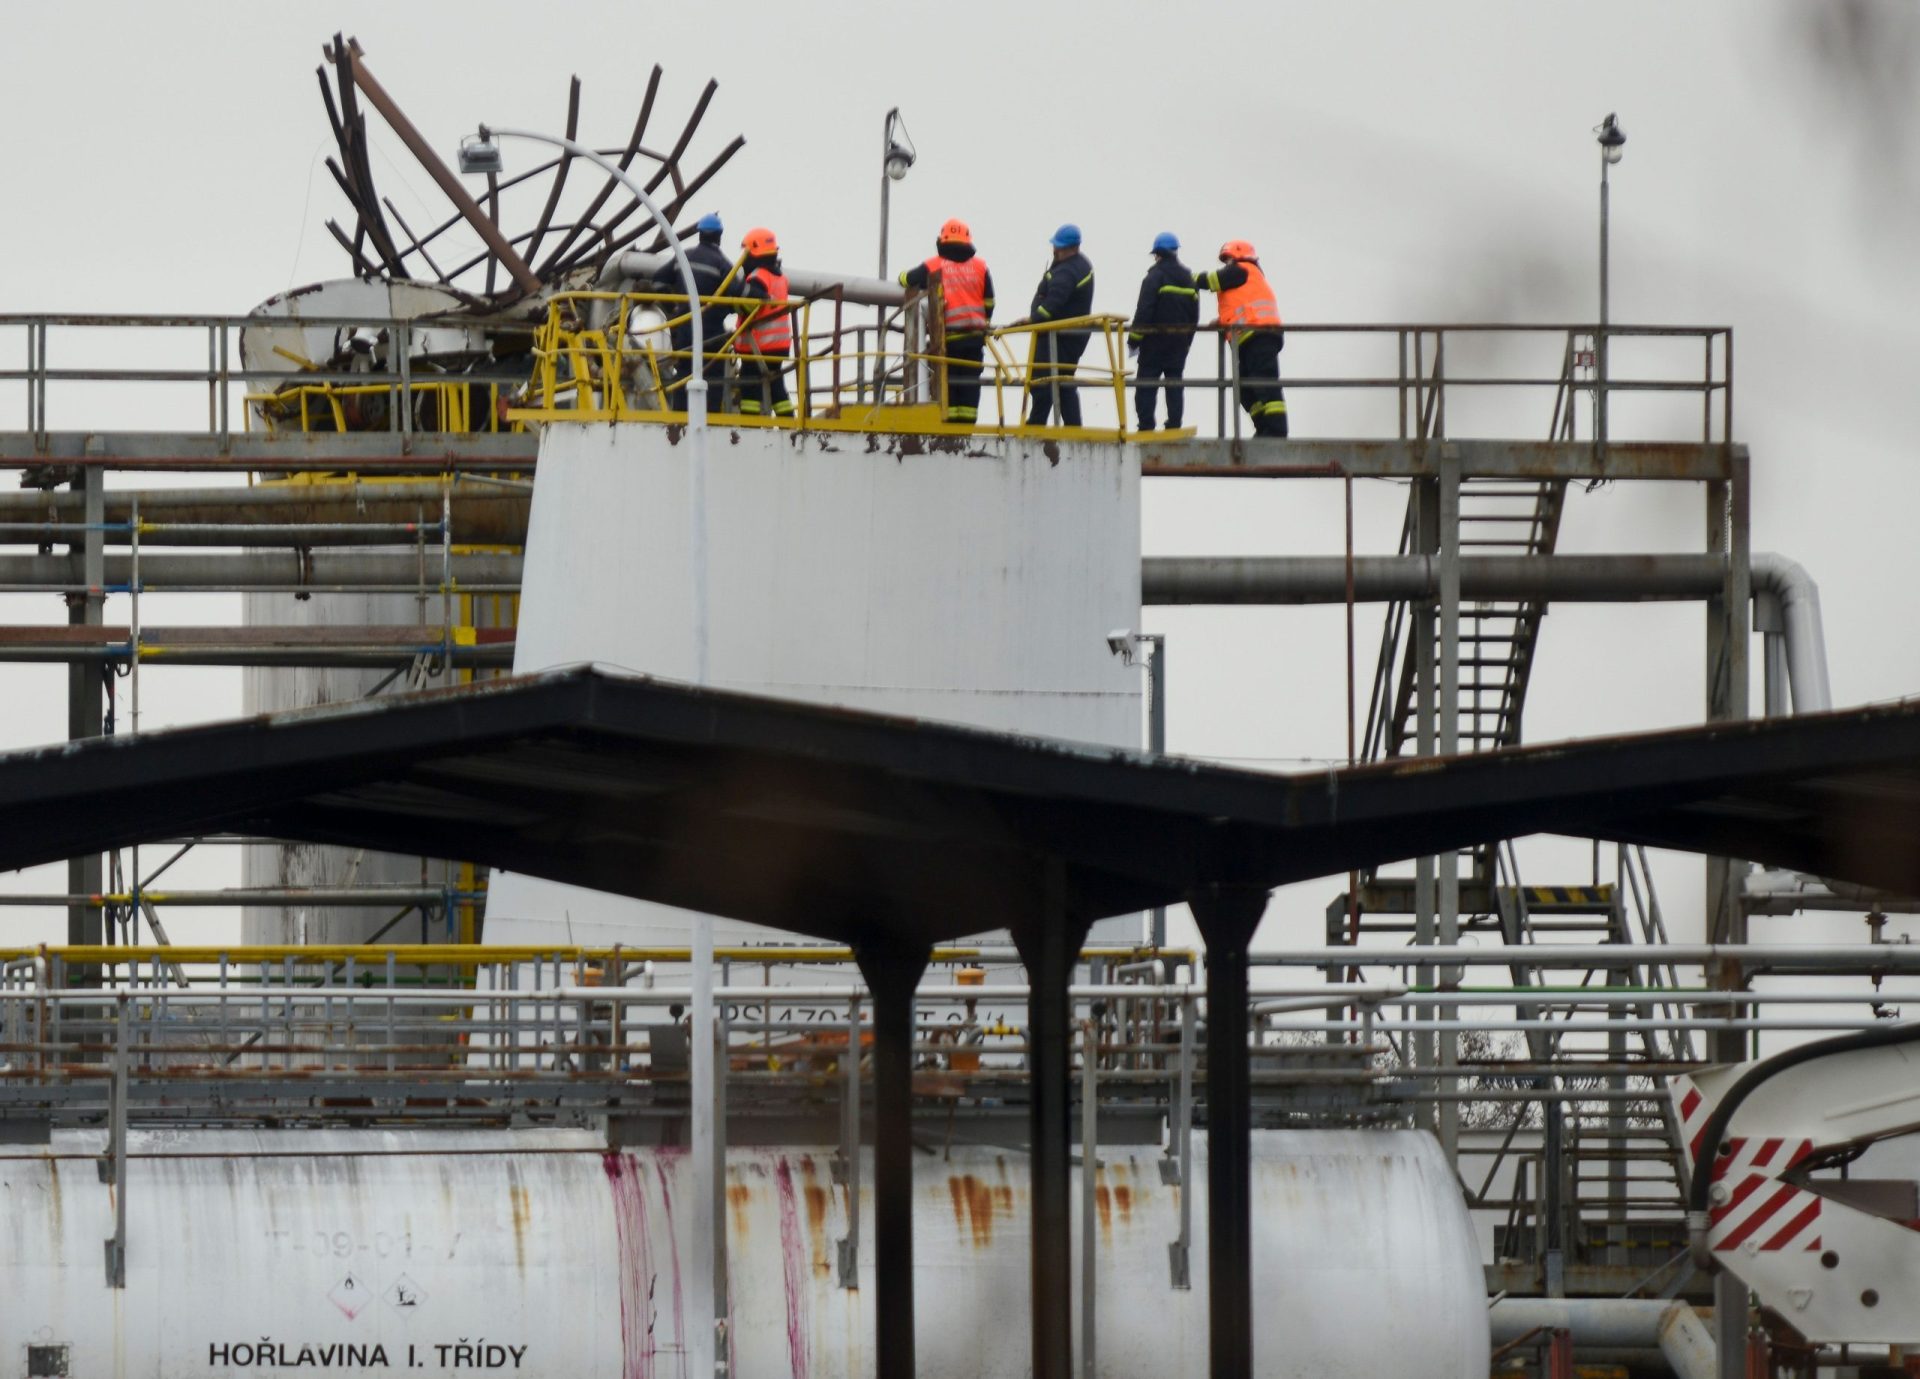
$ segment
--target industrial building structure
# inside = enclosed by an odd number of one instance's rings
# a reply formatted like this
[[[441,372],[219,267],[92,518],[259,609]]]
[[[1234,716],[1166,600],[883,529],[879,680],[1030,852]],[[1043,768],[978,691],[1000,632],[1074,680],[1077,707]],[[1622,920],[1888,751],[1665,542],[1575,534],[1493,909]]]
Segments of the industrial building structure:
[[[138,729],[139,679],[181,664],[244,666],[255,725],[154,746],[133,778],[81,783],[68,876],[68,945],[8,952],[0,990],[0,1230],[10,1291],[0,1341],[22,1375],[396,1367],[683,1375],[713,1353],[736,1374],[1168,1374],[1307,1374],[1482,1374],[1490,1363],[1568,1376],[1575,1357],[1694,1375],[1898,1365],[1912,1315],[1870,1304],[1839,1333],[1796,1290],[1688,1247],[1701,1118],[1760,1036],[1882,1028],[1880,980],[1920,968],[1901,948],[1750,945],[1748,918],[1800,906],[1903,907],[1908,714],[1742,733],[1742,720],[1830,710],[1816,596],[1804,570],[1748,548],[1749,453],[1735,441],[1731,331],[1679,326],[1295,326],[1291,389],[1355,419],[1351,438],[1275,442],[1239,436],[1231,348],[1204,334],[1186,385],[1214,397],[1212,436],[1128,433],[1122,322],[1091,317],[1084,428],[1023,427],[1031,328],[995,336],[979,428],[942,424],[939,312],[878,280],[795,269],[794,419],[719,417],[701,457],[676,388],[664,235],[616,178],[570,225],[556,224],[570,153],[532,230],[512,235],[454,179],[344,42],[331,114],[358,276],[227,318],[0,317],[26,340],[27,429],[0,438],[24,491],[0,497],[0,588],[66,598],[69,626],[0,628],[0,657],[68,664],[71,738]],[[1388,604],[1371,685],[1352,679],[1353,764],[1287,823],[1323,830],[1286,879],[1339,873],[1319,949],[1246,954],[1274,877],[1190,819],[1255,820],[1268,798],[1230,774],[1133,759],[1143,708],[1134,630],[1143,604]],[[1558,789],[1470,824],[1366,823],[1364,801],[1432,775],[1463,815],[1519,745],[1544,616],[1555,601],[1700,602],[1707,727],[1665,749],[1574,752]],[[1410,495],[1398,551],[1141,561],[1138,488],[1143,477],[1256,484],[1402,480]],[[1698,496],[1703,541],[1683,554],[1557,555],[1565,508],[1594,482],[1678,485]],[[415,284],[437,236],[388,225],[371,183],[361,96],[415,149],[488,253]],[[1645,847],[1732,850],[1777,866],[1709,857],[1704,947],[1671,944]],[[99,431],[84,398],[139,381],[206,388],[204,430]],[[645,150],[658,69],[621,167],[647,152],[673,224],[734,148],[682,175],[711,88],[668,153]],[[69,335],[188,333],[196,359],[156,368],[62,368]],[[225,841],[248,849],[239,891],[169,894],[154,860]],[[157,590],[244,592],[243,628],[146,626],[139,601]],[[1552,826],[1606,841],[1583,876],[1521,876],[1510,837]],[[245,904],[243,943],[205,951],[167,943],[169,907]],[[1899,1243],[1820,1267],[1853,1291],[1901,1296]],[[1210,941],[1206,956],[1157,945],[1140,914],[1187,897]],[[511,720],[509,705],[590,692],[630,705],[631,755],[596,708]],[[557,669],[583,661],[728,692],[708,702]],[[970,726],[866,733],[868,719],[750,708],[774,700]],[[693,897],[726,919],[713,965],[694,962]],[[1899,1212],[1803,1182],[1835,1234],[1849,1211]],[[1750,626],[1761,631],[1763,714],[1748,704]],[[249,475],[247,486],[162,487],[177,472]],[[1239,1197],[1202,1191],[1223,1155],[1238,1164]],[[13,761],[14,779],[59,783],[60,763]],[[1507,418],[1538,406],[1537,438],[1514,437]],[[931,820],[928,790],[974,790]]]

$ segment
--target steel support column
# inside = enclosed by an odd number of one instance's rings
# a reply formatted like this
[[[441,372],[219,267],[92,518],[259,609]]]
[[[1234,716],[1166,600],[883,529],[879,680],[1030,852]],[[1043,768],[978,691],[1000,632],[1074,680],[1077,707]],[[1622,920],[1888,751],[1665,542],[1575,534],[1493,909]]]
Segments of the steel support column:
[[[1196,889],[1188,899],[1207,946],[1206,1094],[1209,1165],[1208,1240],[1209,1264],[1209,1351],[1211,1379],[1237,1379],[1254,1373],[1251,1272],[1251,1062],[1248,1044],[1248,947],[1269,900],[1268,891],[1256,886],[1217,883]]]
[[[1439,562],[1437,748],[1442,757],[1457,754],[1460,703],[1461,621],[1461,557],[1460,514],[1461,470],[1457,449],[1442,441],[1437,485]],[[1451,849],[1436,857],[1436,941],[1445,947],[1457,944],[1459,928],[1459,851]],[[1437,1135],[1450,1163],[1458,1163],[1459,1103],[1449,1096],[1455,1085],[1451,1079],[1442,1079],[1436,1087],[1444,1095],[1436,1108]],[[1454,1067],[1458,1061],[1458,1040],[1454,1034],[1442,1034],[1438,1040],[1437,1061],[1441,1069]],[[1458,985],[1459,969],[1446,967],[1438,975],[1440,988]]]
[[[83,469],[72,485],[81,496],[84,530],[73,552],[80,557],[82,592],[68,595],[69,623],[78,626],[102,626],[104,619],[104,475],[99,469]],[[70,740],[99,736],[103,730],[103,679],[113,671],[97,662],[81,661],[68,665],[68,734]],[[67,943],[76,945],[99,944],[104,940],[103,911],[89,903],[68,905]],[[101,857],[98,852],[68,859],[68,893],[87,897],[103,890]]]
[[[1708,552],[1728,557],[1724,588],[1707,606],[1706,718],[1710,721],[1738,720],[1748,717],[1748,606],[1751,593],[1747,457],[1744,450],[1730,456],[1730,479],[1706,485],[1706,541]],[[1714,1278],[1714,1326],[1718,1373],[1722,1379],[1746,1379],[1748,1292],[1744,1282],[1724,1268]],[[1745,943],[1747,923],[1740,899],[1746,864],[1733,859],[1706,859],[1706,911],[1710,942]],[[1743,1031],[1719,1031],[1709,1037],[1710,1054],[1718,1062],[1742,1062],[1749,1057],[1749,1036]],[[1706,973],[1709,984],[1720,989],[1740,989],[1746,980],[1742,966],[1735,962],[1711,965]],[[1733,1007],[1728,1015],[1744,1015],[1745,1007]]]
[[[861,946],[857,961],[873,996],[875,1117],[874,1130],[874,1183],[875,1349],[878,1379],[911,1379],[916,1372],[912,1210],[913,1204],[912,1078],[914,1029],[914,992],[928,964],[929,951]],[[849,1057],[858,1059],[858,1044],[849,1048]]]
[[[1071,1200],[1071,1028],[1069,987],[1076,958],[1090,924],[1071,905],[1062,863],[1049,862],[1036,912],[1015,928],[1015,940],[1029,977],[1028,1019],[1031,1182],[1031,1379],[1070,1379],[1073,1355]]]

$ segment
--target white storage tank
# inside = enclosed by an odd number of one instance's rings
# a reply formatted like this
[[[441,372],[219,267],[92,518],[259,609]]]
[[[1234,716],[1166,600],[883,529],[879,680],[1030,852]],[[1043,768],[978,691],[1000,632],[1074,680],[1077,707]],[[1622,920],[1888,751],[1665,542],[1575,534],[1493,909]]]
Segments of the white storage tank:
[[[153,1379],[269,1373],[498,1373],[570,1379],[685,1379],[693,1177],[684,1150],[606,1150],[598,1136],[574,1131],[135,1131],[130,1142],[126,1289],[107,1289],[102,1244],[113,1232],[113,1191],[96,1172],[104,1141],[96,1132],[57,1132],[50,1146],[8,1148],[0,1164],[0,1365],[24,1379],[32,1362],[70,1376]],[[1253,1189],[1256,1374],[1296,1379],[1484,1379],[1489,1347],[1481,1268],[1467,1213],[1438,1145],[1419,1132],[1277,1131],[1256,1133]],[[846,1189],[833,1180],[830,1149],[733,1150],[728,1165],[728,1310],[736,1373],[744,1379],[852,1379],[873,1374],[872,1202],[862,1191],[859,1287],[840,1287],[835,1257],[848,1223]],[[1028,1160],[1022,1151],[957,1146],[944,1155],[916,1157],[915,1236],[919,1373],[968,1379],[1019,1379],[1028,1369]],[[1163,1185],[1157,1149],[1117,1147],[1103,1155],[1097,1187],[1096,1306],[1099,1372],[1114,1379],[1160,1379],[1206,1372],[1205,1137],[1197,1134],[1193,1288],[1172,1287],[1166,1245],[1178,1236],[1179,1188]]]
[[[1142,674],[1109,651],[1108,633],[1138,626],[1140,603],[1139,463],[1135,449],[1112,442],[1069,443],[994,436],[960,438],[727,427],[711,429],[703,482],[697,482],[685,428],[639,423],[549,424],[542,437],[525,562],[516,673],[588,661],[685,680],[697,679],[697,628],[705,634],[708,682],[721,688],[1116,746],[1140,745]],[[519,876],[495,875],[488,898],[485,937],[496,944],[684,945],[689,927],[683,912]],[[1095,929],[1094,942],[1137,940],[1140,922],[1126,918]],[[755,942],[767,931],[722,923],[719,942]],[[982,915],[982,931],[998,928],[999,916]]]

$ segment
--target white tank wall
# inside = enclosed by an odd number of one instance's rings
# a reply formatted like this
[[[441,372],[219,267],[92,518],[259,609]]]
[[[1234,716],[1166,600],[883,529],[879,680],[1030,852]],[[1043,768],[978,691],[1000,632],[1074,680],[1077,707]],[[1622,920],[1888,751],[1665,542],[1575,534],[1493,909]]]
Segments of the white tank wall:
[[[249,845],[243,849],[242,884],[251,887],[290,887],[394,884],[420,886],[423,860],[416,856],[367,852],[356,862],[354,850],[310,844]],[[243,616],[249,626],[387,626],[417,624],[422,618],[416,595],[366,594],[313,594],[303,599],[289,593],[245,594]],[[243,673],[243,710],[247,715],[364,699],[389,674],[389,670],[342,668],[247,668]],[[333,944],[361,942],[389,921],[397,908],[309,906],[246,906],[242,913],[242,942],[252,944],[314,943]],[[386,936],[391,941],[418,941],[421,933],[418,916],[410,916]],[[436,863],[427,874],[432,885],[444,885],[447,867]],[[427,619],[437,625],[441,615],[437,592],[429,601]],[[429,574],[437,589],[437,568]]]
[[[356,1373],[489,1369],[570,1379],[682,1378],[692,1178],[683,1150],[606,1152],[582,1132],[332,1132],[134,1134],[128,1179],[128,1288],[105,1288],[102,1241],[112,1233],[112,1191],[97,1176],[98,1134],[61,1133],[48,1153],[15,1150],[0,1159],[0,1358],[18,1365],[28,1344],[69,1344],[71,1375],[158,1379],[294,1368]],[[1489,1351],[1481,1268],[1459,1189],[1432,1139],[1418,1132],[1281,1131],[1256,1134],[1253,1188],[1256,1373],[1313,1379],[1418,1373],[1424,1379],[1482,1379]],[[872,1202],[862,1190],[861,1288],[838,1287],[834,1244],[846,1231],[846,1197],[823,1150],[733,1151],[728,1171],[731,1324],[738,1375],[830,1379],[873,1374]],[[915,1238],[920,1370],[924,1375],[1019,1379],[1028,1357],[1027,1158],[1020,1152],[961,1147],[916,1161]],[[1155,1149],[1112,1149],[1100,1168],[1096,1300],[1100,1373],[1113,1379],[1156,1379],[1206,1370],[1205,1138],[1197,1134],[1193,1289],[1170,1287],[1166,1246],[1178,1231],[1178,1190],[1161,1185]]]
[[[980,438],[965,441],[722,428],[711,431],[705,482],[709,682],[722,688],[1132,748],[1140,743],[1142,675],[1108,651],[1107,632],[1139,625],[1140,557],[1138,456],[1131,447]],[[588,661],[680,679],[694,679],[690,444],[681,430],[648,425],[550,425],[543,438],[531,514],[515,672]],[[518,876],[494,876],[484,932],[491,943],[684,944],[689,930],[684,913]],[[1137,919],[1109,920],[1095,938],[1131,941],[1140,933]],[[752,942],[766,931],[723,923],[720,942]]]

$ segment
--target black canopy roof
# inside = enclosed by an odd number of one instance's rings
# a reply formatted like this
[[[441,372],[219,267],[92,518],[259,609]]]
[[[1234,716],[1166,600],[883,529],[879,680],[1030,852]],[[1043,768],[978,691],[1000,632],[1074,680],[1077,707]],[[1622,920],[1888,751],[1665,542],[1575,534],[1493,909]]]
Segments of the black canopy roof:
[[[1177,901],[1208,879],[1269,887],[1507,836],[1557,832],[1729,855],[1896,890],[1920,893],[1920,703],[1283,776],[776,700],[581,667],[534,676],[0,755],[0,868],[14,868],[155,837],[237,829],[274,837],[448,856],[852,943],[884,933],[923,943],[1000,926],[1026,907],[1050,864],[1062,869],[1071,908],[1087,919]]]

